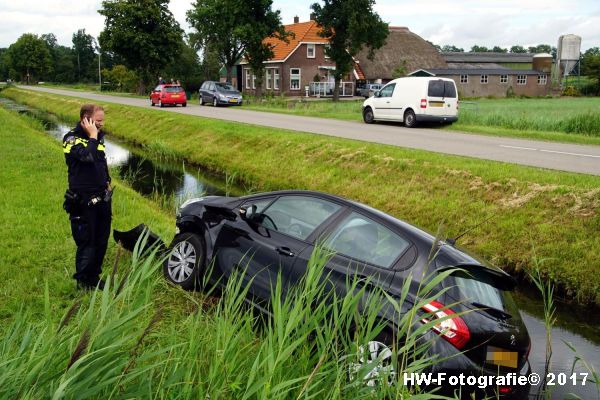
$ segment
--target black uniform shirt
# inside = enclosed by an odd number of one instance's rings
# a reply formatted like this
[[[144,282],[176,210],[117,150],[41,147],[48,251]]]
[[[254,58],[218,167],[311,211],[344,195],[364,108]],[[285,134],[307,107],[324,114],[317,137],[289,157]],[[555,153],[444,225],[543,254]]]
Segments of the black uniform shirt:
[[[67,133],[63,138],[63,147],[66,163],[68,167],[68,178],[69,188],[75,192],[86,193],[96,193],[104,191],[107,187],[111,179],[109,175],[105,153],[104,136],[103,132],[99,130],[98,139],[90,139],[79,122],[76,127]]]

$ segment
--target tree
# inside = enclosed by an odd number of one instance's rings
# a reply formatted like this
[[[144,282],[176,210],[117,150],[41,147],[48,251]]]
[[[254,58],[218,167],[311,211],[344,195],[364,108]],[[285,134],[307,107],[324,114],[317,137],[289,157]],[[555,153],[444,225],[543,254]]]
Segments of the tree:
[[[94,50],[95,44],[95,40],[93,36],[85,33],[85,29],[80,29],[72,35],[74,60],[77,66],[77,77],[78,81],[82,81],[82,77],[87,80],[91,76],[95,75],[89,70],[96,71],[92,68],[96,55]]]
[[[9,77],[9,66],[8,49],[6,48],[0,48],[0,81],[6,81]]]
[[[52,72],[46,75],[48,79],[54,82],[66,82],[70,83],[75,81],[75,73],[74,75],[75,68],[73,62],[73,52],[71,48],[64,46],[58,45],[56,37],[53,33],[41,34],[41,39],[45,42],[49,50],[52,61]]]
[[[25,79],[28,85],[33,80],[44,76],[52,70],[52,62],[49,49],[45,41],[34,34],[27,33],[22,36],[8,48],[9,66],[17,72],[19,81]]]
[[[323,0],[323,6],[315,2],[311,7],[314,12],[317,22],[322,28],[321,36],[329,38],[330,45],[326,52],[330,59],[336,63],[336,68],[333,72],[335,83],[333,97],[334,101],[339,100],[339,88],[341,79],[353,70],[354,58],[363,47],[369,48],[368,58],[372,60],[375,50],[383,46],[389,32],[388,25],[382,21],[379,15],[373,10],[374,0]]]
[[[551,53],[552,51],[552,46],[547,44],[540,44],[536,46],[532,46],[528,47],[528,52],[531,53]]]
[[[99,13],[105,17],[105,27],[98,37],[102,50],[110,52],[119,57],[129,69],[135,70],[139,78],[138,93],[144,95],[146,85],[156,80],[160,70],[174,60],[179,53],[183,42],[183,31],[168,8],[169,0],[104,0]]]
[[[581,74],[590,77],[598,79],[598,85],[600,88],[600,47],[592,47],[584,52],[581,57]]]
[[[510,48],[510,53],[527,53],[527,51],[523,46],[519,45],[515,45]]]
[[[470,50],[471,53],[485,52],[489,52],[490,51],[488,48],[484,46],[474,45]]]
[[[253,73],[256,77],[256,88],[255,95],[258,97],[262,96],[262,86],[264,74],[264,63],[274,56],[273,50],[270,44],[265,43],[264,39],[270,38],[274,38],[285,41],[288,41],[288,34],[281,23],[280,10],[274,11],[272,8],[272,0],[245,0],[243,3],[246,16],[239,29],[241,41],[245,48],[245,57]]]
[[[235,0],[196,0],[192,9],[187,12],[187,22],[196,30],[190,36],[190,42],[197,50],[202,49],[205,53],[216,54],[222,64],[226,66],[228,83],[232,81],[231,70],[244,55],[245,47],[240,38],[239,22],[245,20],[247,15],[243,1]]]
[[[176,60],[175,60],[164,68],[161,72],[166,79],[174,78],[180,80],[187,90],[192,91],[196,91],[199,89],[202,82],[200,60],[197,52],[187,41],[182,44],[181,51]]]
[[[501,46],[494,46],[491,50],[491,52],[502,53],[507,53],[508,51],[508,49],[500,47]]]
[[[442,48],[442,52],[464,52],[464,49],[462,48],[457,47],[453,45],[444,45]]]

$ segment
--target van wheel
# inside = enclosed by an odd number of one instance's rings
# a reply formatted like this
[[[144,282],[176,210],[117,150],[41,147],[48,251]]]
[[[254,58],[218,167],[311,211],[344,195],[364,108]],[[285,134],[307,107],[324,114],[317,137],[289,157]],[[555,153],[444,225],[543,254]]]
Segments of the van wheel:
[[[363,112],[363,118],[364,122],[368,124],[372,124],[375,122],[374,117],[374,115],[372,109],[369,107],[367,107]]]
[[[411,128],[415,127],[417,123],[416,118],[414,111],[413,111],[409,109],[405,112],[404,117],[404,123],[405,127],[410,128]]]

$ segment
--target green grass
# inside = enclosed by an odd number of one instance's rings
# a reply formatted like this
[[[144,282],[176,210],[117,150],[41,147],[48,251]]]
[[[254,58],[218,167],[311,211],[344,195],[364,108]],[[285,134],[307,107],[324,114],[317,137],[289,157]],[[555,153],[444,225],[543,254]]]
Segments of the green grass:
[[[596,234],[600,225],[600,177],[560,172],[353,141],[175,114],[106,103],[107,127],[115,135],[129,142],[145,146],[158,142],[172,153],[181,155],[187,162],[204,166],[213,171],[236,176],[238,181],[259,191],[281,189],[311,189],[332,193],[365,203],[434,232],[443,222],[448,236],[456,236],[469,227],[491,216],[491,220],[460,240],[459,244],[477,252],[492,262],[510,271],[521,273],[532,258],[532,243],[536,246],[538,256],[549,260],[542,266],[541,274],[556,286],[558,293],[583,303],[600,303],[600,236]],[[11,89],[2,94],[73,121],[77,119],[81,100]]]

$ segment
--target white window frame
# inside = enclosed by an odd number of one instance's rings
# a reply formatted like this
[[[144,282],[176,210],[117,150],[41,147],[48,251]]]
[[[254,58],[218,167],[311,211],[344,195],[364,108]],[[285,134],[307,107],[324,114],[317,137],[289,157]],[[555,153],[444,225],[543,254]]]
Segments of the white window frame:
[[[279,68],[274,68],[274,82],[273,89],[275,90],[279,90],[280,88],[279,82],[280,78]]]
[[[266,68],[265,72],[266,74],[266,88],[267,90],[271,90],[271,77],[272,75],[271,68]]]
[[[256,89],[256,76],[253,71],[252,76],[252,89]]]
[[[480,83],[483,84],[488,84],[489,80],[489,79],[488,75],[485,74],[480,76]]]
[[[539,74],[537,79],[538,85],[546,85],[547,83],[547,75],[545,74],[541,74],[540,76]]]
[[[503,84],[507,84],[508,82],[508,75],[504,74],[505,75],[500,75],[500,83]]]
[[[517,85],[522,86],[527,84],[527,75],[517,75]]]
[[[245,77],[246,77],[245,81],[246,85],[246,89],[252,89],[251,86],[251,75],[250,70],[251,69],[247,68],[245,70]]]
[[[468,84],[468,75],[464,74],[461,74],[460,77],[460,83],[463,84]]]
[[[316,47],[314,43],[308,43],[307,46],[307,58],[315,58],[316,56]],[[312,48],[312,55],[310,55],[310,51]]]
[[[290,90],[301,90],[301,68],[290,68]],[[296,79],[298,82],[298,87],[296,88],[293,87],[293,83]],[[292,71],[294,70],[298,70],[298,74],[293,74]]]
[[[324,57],[325,59],[329,59],[331,58],[327,55],[327,51],[326,50],[330,48],[330,44],[326,43],[328,44],[324,44]]]

